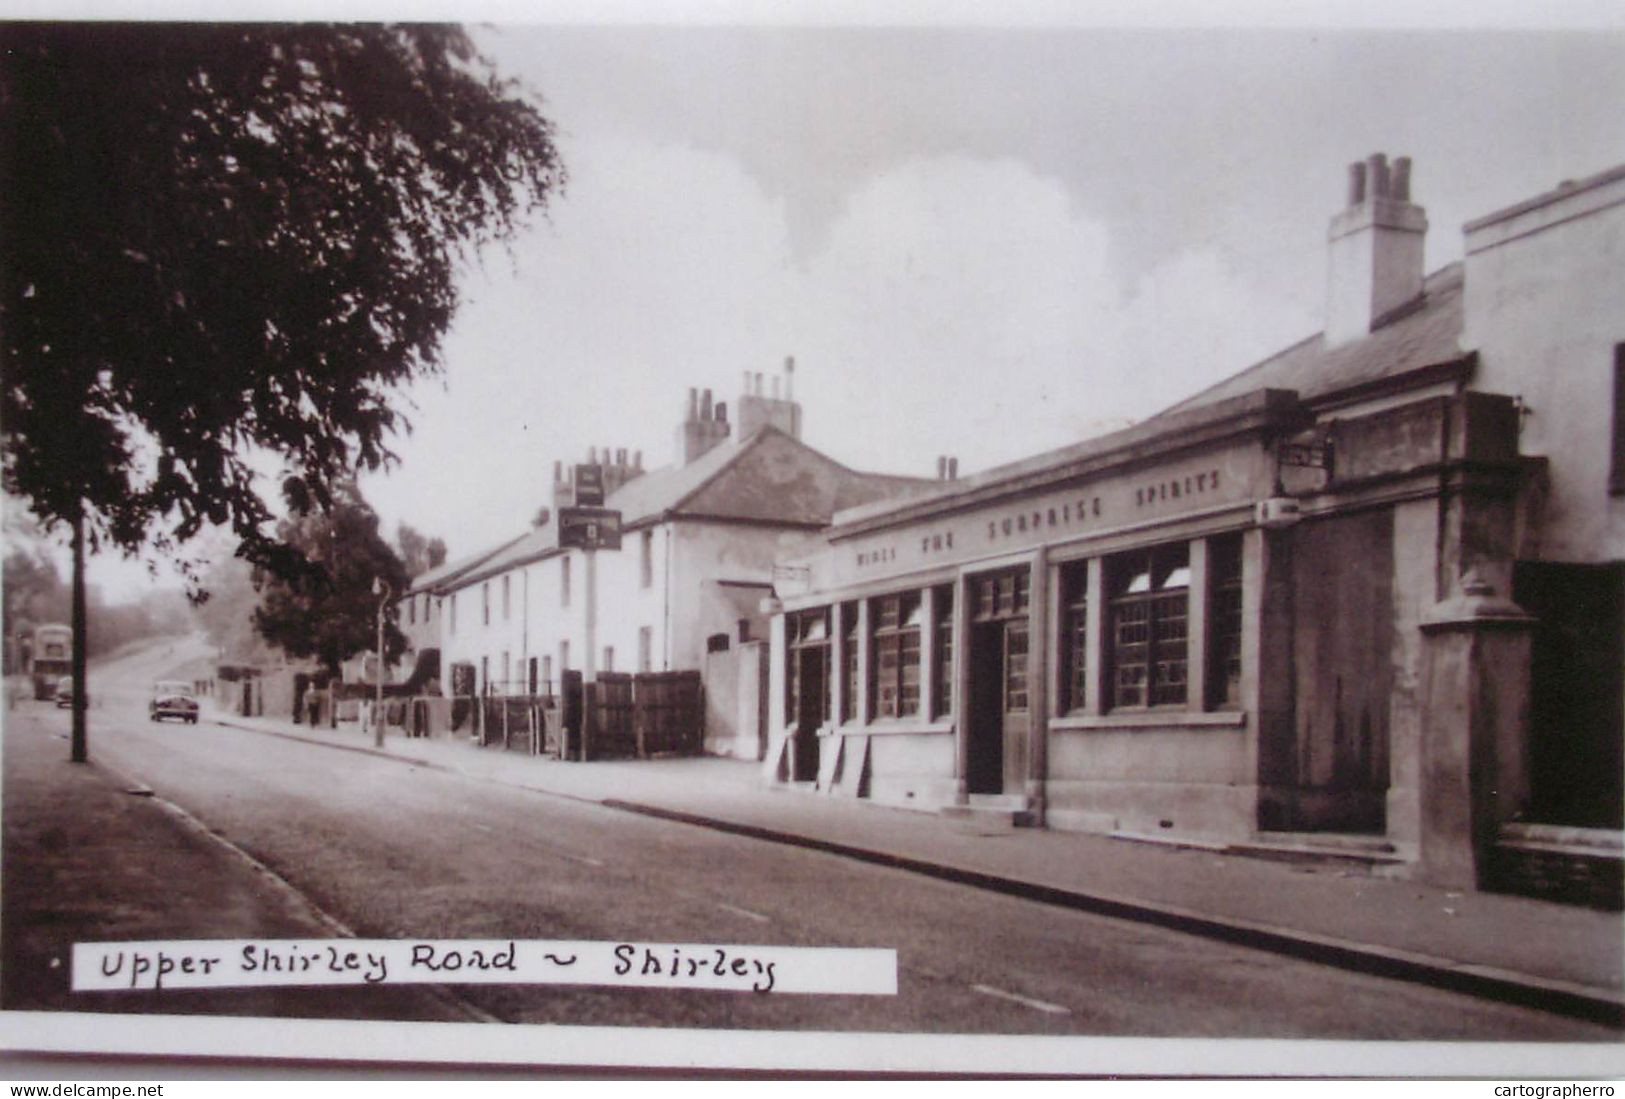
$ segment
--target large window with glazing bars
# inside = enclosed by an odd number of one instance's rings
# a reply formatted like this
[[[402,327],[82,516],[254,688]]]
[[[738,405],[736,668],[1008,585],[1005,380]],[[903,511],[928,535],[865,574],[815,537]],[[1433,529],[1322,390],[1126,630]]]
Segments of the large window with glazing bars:
[[[1190,566],[1188,544],[1181,543],[1112,556],[1107,562],[1110,595],[1108,629],[1111,707],[1117,709],[1187,705]]]
[[[1061,639],[1060,712],[1080,712],[1086,706],[1088,669],[1087,658],[1088,604],[1088,561],[1079,561],[1064,566],[1060,573],[1060,623]]]
[[[945,717],[952,712],[953,684],[953,629],[954,589],[952,585],[941,585],[934,590],[934,630],[933,639],[935,670],[931,714],[933,718]]]
[[[803,705],[816,706],[816,715],[821,723],[830,719],[830,612],[828,607],[792,613],[786,616],[786,634],[788,663],[786,679],[787,717],[792,724],[803,717]]]
[[[873,716],[877,718],[895,718],[918,715],[920,706],[920,671],[922,612],[921,594],[917,591],[874,599],[870,607],[873,625],[871,636],[873,700]]]
[[[859,693],[862,689],[861,666],[859,656],[859,603],[851,602],[842,605],[840,612],[841,616],[843,681],[840,721],[844,723],[853,721],[857,717]]]
[[[1209,709],[1235,708],[1241,704],[1242,630],[1242,547],[1239,533],[1212,538],[1208,544],[1208,646],[1207,705]]]

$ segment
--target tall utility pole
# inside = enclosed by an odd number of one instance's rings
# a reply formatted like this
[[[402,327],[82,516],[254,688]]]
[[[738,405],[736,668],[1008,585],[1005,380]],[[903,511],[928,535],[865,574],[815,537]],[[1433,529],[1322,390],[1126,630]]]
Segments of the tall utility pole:
[[[81,763],[88,762],[87,737],[86,655],[88,643],[84,572],[85,568],[83,503],[81,509],[75,516],[72,527],[71,623],[72,628],[71,673],[73,687],[71,733],[71,762]]]

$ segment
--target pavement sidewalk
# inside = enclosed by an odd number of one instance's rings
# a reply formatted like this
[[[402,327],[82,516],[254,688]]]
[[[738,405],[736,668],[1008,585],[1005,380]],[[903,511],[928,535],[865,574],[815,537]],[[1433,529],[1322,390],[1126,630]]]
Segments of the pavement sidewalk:
[[[289,987],[83,992],[70,990],[71,948],[75,942],[178,940],[192,938],[329,939],[346,933],[290,887],[180,811],[103,763],[72,764],[61,722],[41,720],[16,709],[6,713],[3,758],[3,906],[0,910],[0,1007],[10,1011],[169,1013],[347,1019],[375,1017],[419,1021],[470,1021],[484,1017],[437,987],[408,985],[358,988]]]
[[[1009,828],[768,786],[755,763],[714,757],[580,763],[481,747],[462,736],[407,738],[392,731],[377,750],[372,732],[347,722],[336,729],[215,713],[221,724],[391,757],[468,776],[882,864],[1067,907],[1145,922],[1340,966],[1625,1026],[1625,918],[1619,914],[1491,893],[1454,893],[1337,861],[1292,863],[1098,835]]]

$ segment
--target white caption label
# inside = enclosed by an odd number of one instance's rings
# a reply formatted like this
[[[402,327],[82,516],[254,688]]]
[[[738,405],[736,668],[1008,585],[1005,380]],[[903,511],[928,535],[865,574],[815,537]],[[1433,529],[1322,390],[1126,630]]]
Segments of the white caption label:
[[[762,993],[896,995],[896,950],[886,949],[534,940],[333,940],[205,940],[74,944],[72,960],[72,991],[387,984],[534,984],[725,990]]]

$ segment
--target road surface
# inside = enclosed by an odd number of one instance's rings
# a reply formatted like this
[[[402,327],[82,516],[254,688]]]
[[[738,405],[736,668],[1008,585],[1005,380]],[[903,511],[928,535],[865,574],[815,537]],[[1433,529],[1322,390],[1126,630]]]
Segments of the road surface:
[[[93,681],[91,759],[152,788],[273,871],[331,917],[364,938],[575,939],[895,948],[900,964],[896,997],[814,996],[655,990],[460,986],[454,994],[475,1010],[508,1022],[608,1025],[1101,1035],[1451,1039],[1618,1040],[1613,1030],[1538,1012],[1333,969],[1123,921],[1097,917],[814,852],[682,825],[373,756],[218,725],[150,724],[144,710],[146,685],[192,654],[160,647],[106,668]],[[69,714],[27,701],[11,712],[6,737],[46,737],[65,733]]]

